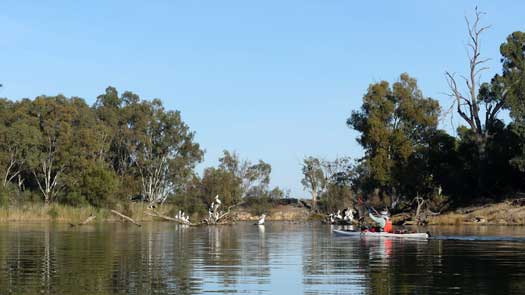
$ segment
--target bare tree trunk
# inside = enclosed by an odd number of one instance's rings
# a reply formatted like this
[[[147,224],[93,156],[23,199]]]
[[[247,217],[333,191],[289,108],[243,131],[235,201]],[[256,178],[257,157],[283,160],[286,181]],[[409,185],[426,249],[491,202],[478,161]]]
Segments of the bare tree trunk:
[[[143,212],[147,215],[160,218],[166,220],[175,222],[187,225],[193,225],[191,222],[174,217],[170,217],[159,213],[153,210],[150,210]]]
[[[5,171],[3,182],[3,186],[6,187],[8,182],[10,182],[21,173],[21,171],[20,167],[23,163],[23,160],[17,160],[17,153],[16,151],[12,151],[11,150],[10,155],[9,163]]]
[[[158,160],[156,164],[154,160],[153,163],[142,165],[139,161],[137,164],[141,177],[142,189],[143,193],[150,204],[152,204],[156,202],[163,203],[166,198],[169,184],[167,180],[168,158],[167,156],[164,156]]]
[[[64,169],[64,166],[62,166],[55,172],[53,169],[53,158],[45,160],[42,160],[42,166],[41,166],[43,177],[42,181],[35,170],[32,171],[34,175],[40,190],[43,194],[45,203],[52,201],[56,193],[56,190],[58,186],[58,181],[61,174]]]
[[[446,77],[450,92],[449,96],[453,98],[453,103],[450,109],[452,110],[455,105],[457,112],[460,116],[468,125],[474,134],[477,147],[478,169],[479,169],[478,182],[479,189],[482,189],[484,182],[484,172],[486,156],[486,148],[487,142],[490,136],[489,132],[489,128],[496,119],[497,114],[503,106],[504,98],[494,106],[486,107],[485,120],[484,125],[480,118],[480,102],[478,99],[478,93],[480,74],[489,68],[483,65],[490,59],[482,59],[480,52],[480,36],[490,26],[480,27],[479,22],[483,13],[476,9],[474,22],[472,24],[467,17],[465,18],[467,25],[469,40],[468,47],[470,48],[469,57],[469,77],[461,76],[465,83],[467,90],[467,95],[463,94],[459,87],[454,75],[446,71]]]
[[[130,222],[139,227],[141,227],[141,224],[138,223],[132,219],[132,218],[125,215],[115,210],[111,210],[111,214],[112,213]]]
[[[416,212],[415,216],[416,222],[419,226],[420,225],[425,222],[424,221],[421,217],[421,211],[425,202],[425,201],[422,197],[418,196],[416,196],[413,201],[413,202],[417,202]]]
[[[70,226],[73,227],[79,225],[77,226],[81,226],[89,223],[93,221],[96,217],[96,215],[92,215],[94,214],[91,215],[83,221],[77,224],[70,223]]]

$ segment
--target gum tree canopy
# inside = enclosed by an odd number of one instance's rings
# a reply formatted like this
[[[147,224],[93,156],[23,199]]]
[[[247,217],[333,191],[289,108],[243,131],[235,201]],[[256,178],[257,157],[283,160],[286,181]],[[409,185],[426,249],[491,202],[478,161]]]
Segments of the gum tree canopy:
[[[169,194],[174,193],[179,185],[188,178],[196,162],[201,160],[203,153],[200,149],[199,145],[193,142],[194,134],[182,120],[179,111],[166,111],[159,100],[155,99],[151,102],[143,101],[138,109],[140,113],[134,125],[137,137],[137,148],[133,156],[141,181],[143,193],[150,202],[164,202]]]
[[[525,33],[517,31],[509,35],[504,43],[500,47],[502,67],[502,73],[494,76],[490,83],[483,84],[480,90],[480,97],[487,101],[496,100],[506,102],[502,106],[510,111],[510,115],[513,120],[511,127],[512,131],[516,134],[519,139],[520,145],[518,155],[511,160],[511,164],[523,172],[525,169],[525,77]]]
[[[396,190],[418,189],[418,179],[407,180],[404,176],[406,172],[413,172],[414,167],[413,163],[423,163],[421,172],[418,177],[425,177],[428,170],[424,166],[426,154],[430,140],[436,130],[440,111],[439,103],[435,100],[424,96],[418,87],[415,79],[405,73],[400,75],[400,79],[391,86],[388,82],[384,81],[370,85],[367,92],[364,96],[361,110],[353,112],[347,120],[347,125],[361,133],[357,141],[364,147],[365,155],[361,160],[362,169],[366,172],[365,178],[369,188],[379,188],[388,193],[396,194]]]
[[[164,202],[168,196],[180,190],[192,175],[193,167],[203,158],[203,152],[194,140],[194,134],[182,119],[179,111],[166,110],[159,99],[147,100],[141,100],[139,96],[128,91],[119,96],[116,88],[108,87],[105,93],[98,97],[94,107],[98,117],[108,128],[103,135],[107,139],[109,150],[106,157],[106,161],[110,162],[116,172],[123,178],[138,178],[141,192],[149,202]]]

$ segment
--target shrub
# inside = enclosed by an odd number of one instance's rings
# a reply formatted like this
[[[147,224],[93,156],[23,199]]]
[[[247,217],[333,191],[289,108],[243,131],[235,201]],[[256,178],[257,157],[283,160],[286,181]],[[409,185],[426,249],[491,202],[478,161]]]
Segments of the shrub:
[[[248,209],[249,212],[254,215],[260,215],[264,213],[268,213],[269,211],[272,207],[273,203],[272,199],[268,196],[262,196],[260,197],[249,197],[245,198],[245,205]]]
[[[117,177],[113,171],[100,164],[91,166],[83,175],[81,183],[80,190],[85,199],[92,205],[96,207],[113,207],[115,204],[115,200],[114,195],[117,188]]]
[[[1,190],[0,191],[0,207],[4,208],[8,208],[9,204],[9,192],[3,189]]]
[[[62,204],[76,207],[80,207],[88,204],[86,200],[81,194],[80,192],[74,191],[73,192],[69,192],[67,195],[63,195],[58,198],[58,202]]]
[[[53,206],[48,210],[47,214],[53,219],[56,219],[59,215],[58,209],[54,206]]]

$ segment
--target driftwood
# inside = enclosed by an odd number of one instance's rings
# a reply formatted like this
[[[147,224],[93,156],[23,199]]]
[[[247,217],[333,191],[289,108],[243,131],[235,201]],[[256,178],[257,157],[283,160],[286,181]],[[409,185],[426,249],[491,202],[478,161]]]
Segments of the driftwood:
[[[89,223],[93,221],[96,217],[96,215],[92,215],[94,214],[91,215],[86,219],[80,223],[76,224],[71,223],[69,224],[71,227],[84,225]]]
[[[222,211],[219,211],[219,206],[216,206],[213,211],[209,217],[203,220],[203,223],[210,225],[225,224],[229,224],[232,222],[225,219],[231,218],[230,212],[232,208],[233,208],[242,204],[243,203],[239,203],[239,204],[232,205],[228,207],[226,212]]]
[[[176,222],[181,224],[190,225],[195,225],[190,222],[177,218],[171,217],[164,215],[161,214],[153,210],[149,210],[144,212],[146,215],[160,218],[166,220]]]
[[[111,212],[112,213],[119,216],[120,217],[134,224],[135,225],[140,227],[141,225],[133,220],[133,219],[117,211],[112,209]]]
[[[417,225],[416,221],[412,220],[408,220],[406,221],[405,221],[401,224],[404,225],[408,226]]]

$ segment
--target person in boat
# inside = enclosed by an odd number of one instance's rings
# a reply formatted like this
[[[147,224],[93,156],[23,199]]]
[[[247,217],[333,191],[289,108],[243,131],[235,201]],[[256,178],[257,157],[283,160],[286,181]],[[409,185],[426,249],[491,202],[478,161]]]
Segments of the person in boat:
[[[370,211],[369,216],[372,220],[378,224],[378,227],[379,231],[390,233],[393,233],[393,229],[392,222],[390,218],[387,210],[382,210],[379,215],[375,215],[371,212]]]

